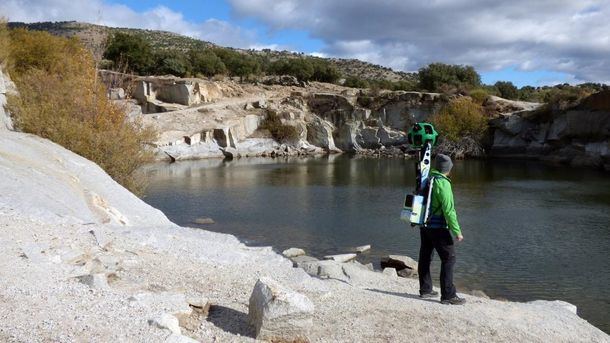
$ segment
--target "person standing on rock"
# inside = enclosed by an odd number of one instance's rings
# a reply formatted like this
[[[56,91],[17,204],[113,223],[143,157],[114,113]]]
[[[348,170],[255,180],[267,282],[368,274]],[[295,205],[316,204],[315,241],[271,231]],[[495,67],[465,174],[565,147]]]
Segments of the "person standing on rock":
[[[431,216],[426,224],[420,228],[421,243],[420,248],[418,270],[420,286],[420,298],[431,298],[437,296],[439,292],[433,291],[430,270],[430,266],[434,250],[436,250],[441,260],[440,284],[441,288],[441,303],[445,304],[460,305],[465,303],[465,299],[458,297],[453,282],[453,271],[456,259],[454,243],[454,237],[459,242],[463,240],[454,205],[454,199],[449,175],[453,166],[450,157],[439,153],[435,158],[434,167],[430,174],[430,180],[434,183],[430,203]]]

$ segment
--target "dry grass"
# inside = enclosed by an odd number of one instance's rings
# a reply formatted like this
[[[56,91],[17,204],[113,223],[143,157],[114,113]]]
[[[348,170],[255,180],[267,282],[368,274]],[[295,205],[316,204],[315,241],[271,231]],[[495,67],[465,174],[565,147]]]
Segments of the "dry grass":
[[[50,139],[72,151],[97,163],[118,182],[130,190],[137,192],[143,190],[143,184],[137,174],[139,167],[151,160],[153,154],[144,147],[146,143],[155,139],[154,130],[143,127],[141,123],[129,121],[122,109],[114,105],[107,99],[105,90],[101,83],[96,82],[96,73],[94,61],[90,53],[75,39],[67,39],[40,32],[34,32],[18,29],[10,32],[10,72],[18,88],[19,95],[9,97],[9,109],[13,113],[16,125],[20,130]]]

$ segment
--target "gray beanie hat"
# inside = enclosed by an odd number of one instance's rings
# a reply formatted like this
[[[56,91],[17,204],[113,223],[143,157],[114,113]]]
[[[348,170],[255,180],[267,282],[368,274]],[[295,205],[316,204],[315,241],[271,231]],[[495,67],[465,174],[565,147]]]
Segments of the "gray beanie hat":
[[[451,171],[453,164],[451,159],[449,156],[442,154],[437,154],[434,165],[435,169],[439,171],[441,173],[445,174]]]

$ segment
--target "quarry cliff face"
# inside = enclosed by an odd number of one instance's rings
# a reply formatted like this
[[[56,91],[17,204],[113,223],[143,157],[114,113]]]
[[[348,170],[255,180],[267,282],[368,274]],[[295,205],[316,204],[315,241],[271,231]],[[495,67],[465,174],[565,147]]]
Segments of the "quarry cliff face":
[[[128,81],[134,99],[124,101],[123,91],[111,90],[110,95],[126,106],[131,117],[136,117],[157,128],[160,137],[153,143],[159,160],[177,160],[210,158],[264,156],[292,156],[348,152],[380,155],[403,156],[409,151],[405,134],[413,123],[427,120],[436,113],[449,101],[449,97],[436,93],[389,91],[373,93],[369,91],[316,82],[303,83],[290,76],[271,78],[260,84],[245,84],[230,80],[212,81],[193,78],[185,79],[169,77],[139,77]],[[483,105],[490,118],[488,143],[483,145],[467,138],[455,143],[441,142],[437,149],[458,158],[492,156],[496,157],[540,159],[552,163],[610,169],[609,96],[608,91],[595,94],[578,106],[562,110],[545,109],[543,104],[508,100],[490,95]],[[296,132],[296,138],[278,141],[263,125],[270,111],[278,117],[282,125],[291,126]]]
[[[397,154],[405,153],[397,147],[406,145],[406,131],[414,122],[424,120],[439,110],[446,101],[440,94],[411,92],[387,92],[370,96],[359,90],[315,82],[303,85],[295,80],[278,79],[278,84],[265,84],[261,85],[241,84],[231,81],[214,81],[168,77],[147,77],[132,80],[133,96],[141,107],[142,113],[138,115],[144,122],[157,128],[160,134],[155,146],[160,159],[176,160],[215,157],[303,155],[392,149]],[[294,127],[298,135],[296,139],[278,142],[261,126],[270,111],[280,118],[281,124]]]
[[[505,114],[491,121],[490,125],[493,131],[493,142],[489,150],[492,156],[540,159],[555,164],[561,164],[579,167],[593,167],[610,171],[610,91],[603,91],[592,95],[583,100],[579,104],[566,109],[552,108],[542,108],[526,109],[512,113]]]

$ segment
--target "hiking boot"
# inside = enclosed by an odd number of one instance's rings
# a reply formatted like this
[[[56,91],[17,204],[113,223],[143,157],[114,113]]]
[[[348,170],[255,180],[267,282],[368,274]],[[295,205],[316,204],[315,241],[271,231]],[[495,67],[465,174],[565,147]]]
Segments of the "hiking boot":
[[[436,291],[429,291],[431,292],[424,293],[420,293],[420,298],[433,298],[437,296],[438,296],[439,293]]]
[[[460,298],[457,296],[454,297],[449,299],[447,299],[441,300],[441,304],[454,305],[461,305],[465,304],[466,300],[464,298]]]

